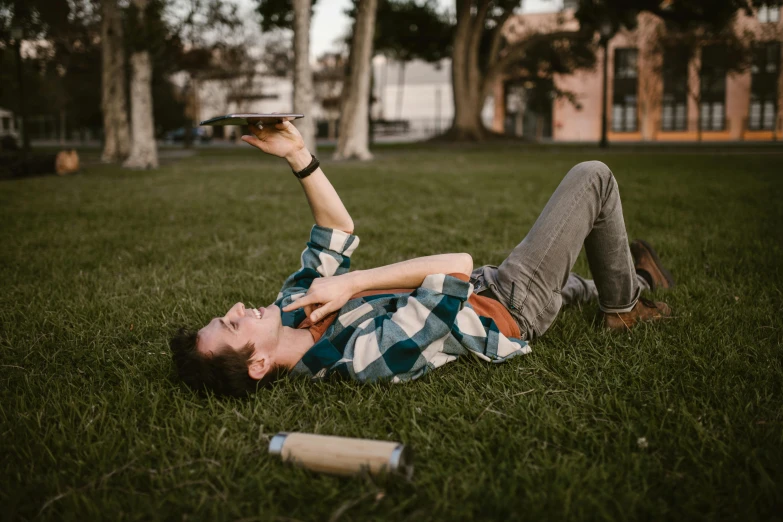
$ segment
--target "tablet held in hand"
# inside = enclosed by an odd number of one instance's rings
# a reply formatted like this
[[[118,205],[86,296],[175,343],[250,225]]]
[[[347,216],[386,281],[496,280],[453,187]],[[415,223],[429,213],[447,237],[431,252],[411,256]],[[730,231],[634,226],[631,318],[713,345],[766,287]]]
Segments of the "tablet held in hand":
[[[246,126],[247,125],[255,125],[274,124],[301,118],[303,118],[304,114],[284,113],[238,113],[219,116],[200,122],[200,125],[204,126],[209,125],[213,126],[232,125]]]

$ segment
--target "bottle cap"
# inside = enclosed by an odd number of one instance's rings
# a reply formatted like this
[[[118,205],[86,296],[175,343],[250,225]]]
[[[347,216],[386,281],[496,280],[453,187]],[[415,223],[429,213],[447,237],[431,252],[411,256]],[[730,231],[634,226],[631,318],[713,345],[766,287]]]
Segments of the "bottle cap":
[[[287,432],[280,432],[274,436],[270,441],[269,446],[269,454],[274,455],[281,455],[283,446],[286,438],[288,434]]]

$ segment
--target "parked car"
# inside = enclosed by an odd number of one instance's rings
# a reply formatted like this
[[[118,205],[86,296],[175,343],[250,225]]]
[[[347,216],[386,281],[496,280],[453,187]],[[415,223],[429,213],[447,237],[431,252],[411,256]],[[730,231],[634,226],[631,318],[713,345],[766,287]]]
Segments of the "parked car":
[[[211,139],[211,135],[208,134],[206,129],[199,127],[189,128],[193,142],[208,143]],[[165,141],[170,142],[182,142],[185,140],[186,132],[186,127],[180,127],[180,128],[167,132],[164,136]]]

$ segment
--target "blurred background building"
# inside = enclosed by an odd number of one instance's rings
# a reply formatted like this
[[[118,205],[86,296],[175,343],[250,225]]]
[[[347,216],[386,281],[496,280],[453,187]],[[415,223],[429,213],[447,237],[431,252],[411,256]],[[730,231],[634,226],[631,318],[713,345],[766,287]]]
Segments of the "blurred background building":
[[[704,141],[773,140],[783,138],[783,86],[781,46],[783,30],[779,6],[764,6],[751,16],[740,13],[733,29],[740,40],[749,32],[756,37],[750,67],[735,72],[730,54],[720,42],[689,40],[684,42],[668,41],[664,22],[650,14],[639,15],[637,30],[619,32],[608,41],[608,140],[614,142],[663,141]],[[574,99],[558,98],[542,108],[528,108],[526,82],[507,78],[499,79],[494,89],[496,101],[492,129],[505,134],[562,142],[594,142],[600,140],[604,56],[599,53],[597,66],[591,70],[582,70],[566,76],[555,75],[557,87],[574,94]],[[531,31],[558,30],[576,25],[572,1],[561,13],[518,14],[508,22],[505,29],[510,39],[523,38]]]
[[[451,83],[451,60],[444,59],[432,64],[419,60],[403,63],[379,55],[373,59],[372,100],[371,114],[374,124],[374,135],[379,138],[385,137],[406,140],[418,140],[439,134],[449,129],[454,113]],[[204,120],[216,115],[238,112],[275,112],[291,105],[293,82],[287,75],[272,75],[263,64],[259,64],[253,73],[232,79],[219,77],[199,81],[197,119]],[[312,114],[307,115],[316,119],[320,138],[334,139],[344,72],[344,57],[338,53],[329,53],[319,58],[314,66],[315,100]],[[482,114],[485,125],[492,126],[494,119],[494,101],[490,98]],[[232,138],[222,134],[223,127],[208,128],[220,138]]]

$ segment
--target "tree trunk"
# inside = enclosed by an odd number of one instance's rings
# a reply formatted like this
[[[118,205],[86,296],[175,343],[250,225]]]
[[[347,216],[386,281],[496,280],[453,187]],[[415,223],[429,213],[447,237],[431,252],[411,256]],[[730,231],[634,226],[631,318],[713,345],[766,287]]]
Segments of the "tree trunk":
[[[129,155],[130,140],[126,102],[126,90],[125,59],[122,24],[119,11],[116,4],[116,0],[103,0],[101,6],[102,13],[101,32],[102,58],[102,106],[104,129],[104,147],[102,155],[102,161],[107,162],[121,161]]]
[[[402,119],[402,110],[404,91],[404,81],[405,67],[406,63],[404,61],[400,61],[399,68],[400,66],[398,81],[397,104],[396,110],[397,114],[397,119],[400,120]]]
[[[295,63],[294,78],[294,91],[293,108],[294,112],[304,114],[305,118],[296,121],[296,126],[302,135],[305,145],[312,154],[316,155],[316,132],[312,109],[314,94],[312,72],[309,59],[309,43],[311,4],[311,0],[294,0],[294,59]]]
[[[154,132],[154,126],[151,87],[151,63],[148,51],[134,52],[131,58],[132,75],[131,92],[131,115],[132,137],[130,157],[122,165],[127,168],[145,169],[158,167],[158,158]]]
[[[347,94],[343,102],[337,148],[334,155],[335,159],[341,159],[354,157],[363,160],[368,160],[372,158],[368,144],[369,124],[368,126],[369,113],[370,79],[372,72],[371,64],[375,23],[377,0],[362,0],[359,4],[354,30],[350,61],[350,71],[349,76],[346,80]]]
[[[480,99],[475,93],[483,91],[480,87],[476,86],[474,90],[465,85],[461,90],[453,84],[455,112],[451,130],[448,133],[452,138],[461,141],[480,141],[485,137],[486,131],[481,120],[481,114],[484,98]]]
[[[132,134],[130,155],[123,165],[126,168],[145,169],[158,167],[157,145],[155,141],[151,85],[152,73],[152,66],[148,50],[137,50],[131,56],[131,122]],[[132,0],[138,12],[139,22],[143,28],[145,22],[145,11],[149,0]]]
[[[469,8],[457,13],[458,19],[453,43],[452,64],[452,82],[454,106],[454,118],[451,129],[446,133],[451,139],[461,140],[480,141],[484,136],[485,130],[481,122],[481,112],[485,95],[485,91],[478,65],[478,52],[481,41],[480,34],[483,30],[483,22],[474,28]]]

